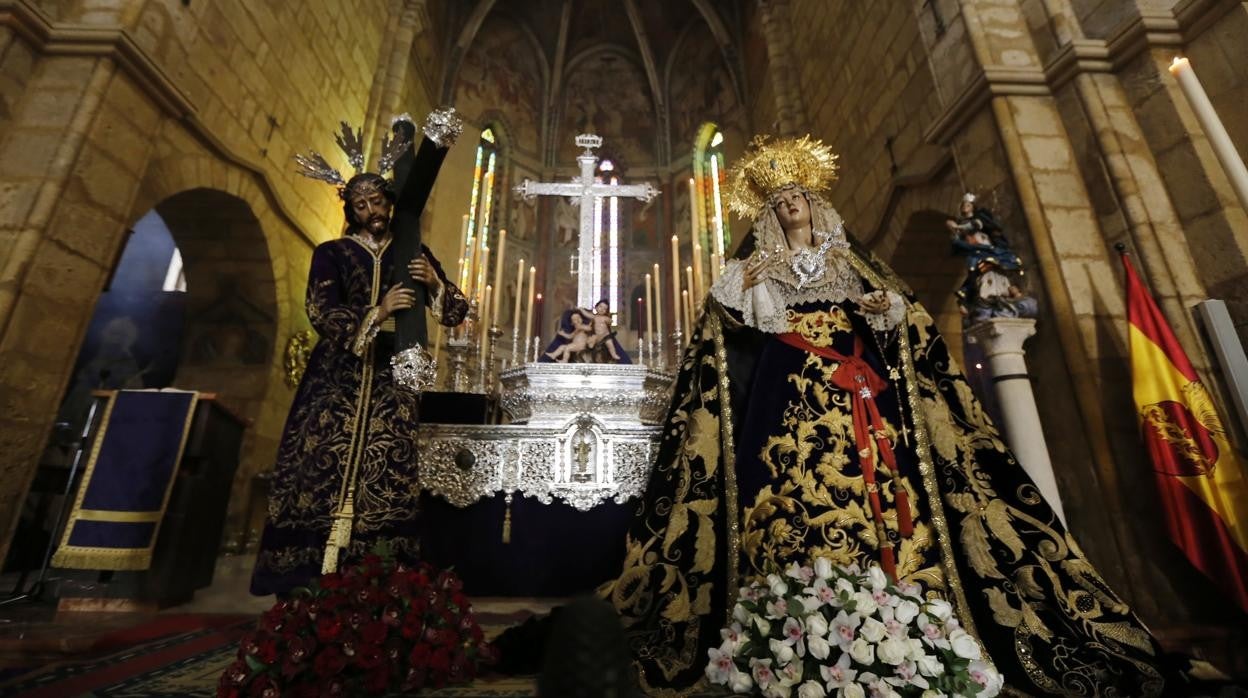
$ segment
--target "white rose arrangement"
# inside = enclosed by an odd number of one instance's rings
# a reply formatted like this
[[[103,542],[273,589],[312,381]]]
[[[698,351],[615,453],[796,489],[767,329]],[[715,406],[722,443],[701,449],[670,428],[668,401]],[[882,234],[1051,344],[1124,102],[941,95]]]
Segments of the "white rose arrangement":
[[[783,576],[775,574],[741,589],[729,626],[721,630],[722,644],[710,650],[706,674],[711,683],[728,687],[733,693],[759,695],[769,698],[949,698],[955,696],[994,698],[1003,688],[1003,678],[982,651],[978,642],[959,625],[948,602],[938,599],[925,600],[918,584],[893,584],[879,567],[838,567],[821,557],[810,567],[792,565]]]

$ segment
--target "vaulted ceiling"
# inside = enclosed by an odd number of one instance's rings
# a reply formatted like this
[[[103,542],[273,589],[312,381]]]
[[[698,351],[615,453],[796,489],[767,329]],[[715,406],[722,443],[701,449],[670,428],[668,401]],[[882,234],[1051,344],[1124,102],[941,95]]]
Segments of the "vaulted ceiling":
[[[541,83],[546,115],[556,115],[568,80],[583,61],[606,53],[624,58],[644,72],[644,78],[658,123],[664,123],[668,114],[669,76],[672,60],[685,36],[694,30],[713,36],[737,102],[744,103],[745,88],[740,56],[742,0],[441,0],[431,0],[431,15],[439,18],[439,34],[444,37],[445,69],[441,79],[441,100],[452,102],[465,58],[473,47],[487,21],[503,20],[520,30],[540,58]],[[710,70],[704,66],[686,66],[691,71]]]

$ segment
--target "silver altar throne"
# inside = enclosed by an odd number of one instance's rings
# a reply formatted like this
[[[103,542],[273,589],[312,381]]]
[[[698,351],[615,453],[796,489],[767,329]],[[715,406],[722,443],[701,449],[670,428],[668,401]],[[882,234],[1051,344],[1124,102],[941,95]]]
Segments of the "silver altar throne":
[[[501,492],[509,504],[517,493],[548,504],[557,499],[585,512],[606,501],[621,503],[643,493],[658,444],[673,377],[641,365],[529,363],[500,372],[500,404],[512,422],[504,425],[478,425],[422,424],[418,435],[422,489],[462,508]]]

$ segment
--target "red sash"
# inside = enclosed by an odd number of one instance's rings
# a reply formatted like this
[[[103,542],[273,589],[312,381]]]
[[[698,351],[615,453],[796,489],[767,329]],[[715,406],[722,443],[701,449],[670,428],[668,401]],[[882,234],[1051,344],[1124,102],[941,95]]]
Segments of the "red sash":
[[[798,333],[784,333],[777,336],[779,340],[800,350],[835,361],[840,364],[831,377],[832,384],[849,392],[852,398],[851,411],[862,476],[865,482],[880,548],[881,566],[890,578],[896,579],[896,559],[894,549],[888,544],[879,487],[876,481],[875,460],[877,452],[893,477],[890,483],[897,511],[899,532],[903,538],[909,538],[914,531],[907,491],[897,483],[900,477],[893,448],[889,441],[874,397],[890,386],[862,357],[863,347],[861,339],[855,336],[853,356],[847,356],[830,348],[813,345]],[[876,444],[876,449],[871,448],[872,437]]]

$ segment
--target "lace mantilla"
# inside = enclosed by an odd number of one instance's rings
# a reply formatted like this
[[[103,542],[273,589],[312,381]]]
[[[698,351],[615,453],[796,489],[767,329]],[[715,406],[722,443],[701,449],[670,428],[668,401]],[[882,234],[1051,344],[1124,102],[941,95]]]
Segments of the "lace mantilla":
[[[785,309],[799,305],[815,302],[840,303],[849,300],[857,301],[864,293],[862,278],[842,255],[847,253],[833,251],[828,255],[824,284],[801,288],[770,276],[751,289],[744,290],[744,260],[729,260],[720,278],[712,288],[711,293],[721,304],[742,313],[742,323],[768,333],[778,334],[790,331]],[[906,311],[905,298],[894,291],[886,291],[890,301],[889,310],[884,313],[862,313],[863,317],[872,329],[881,332],[890,330],[903,321]]]

